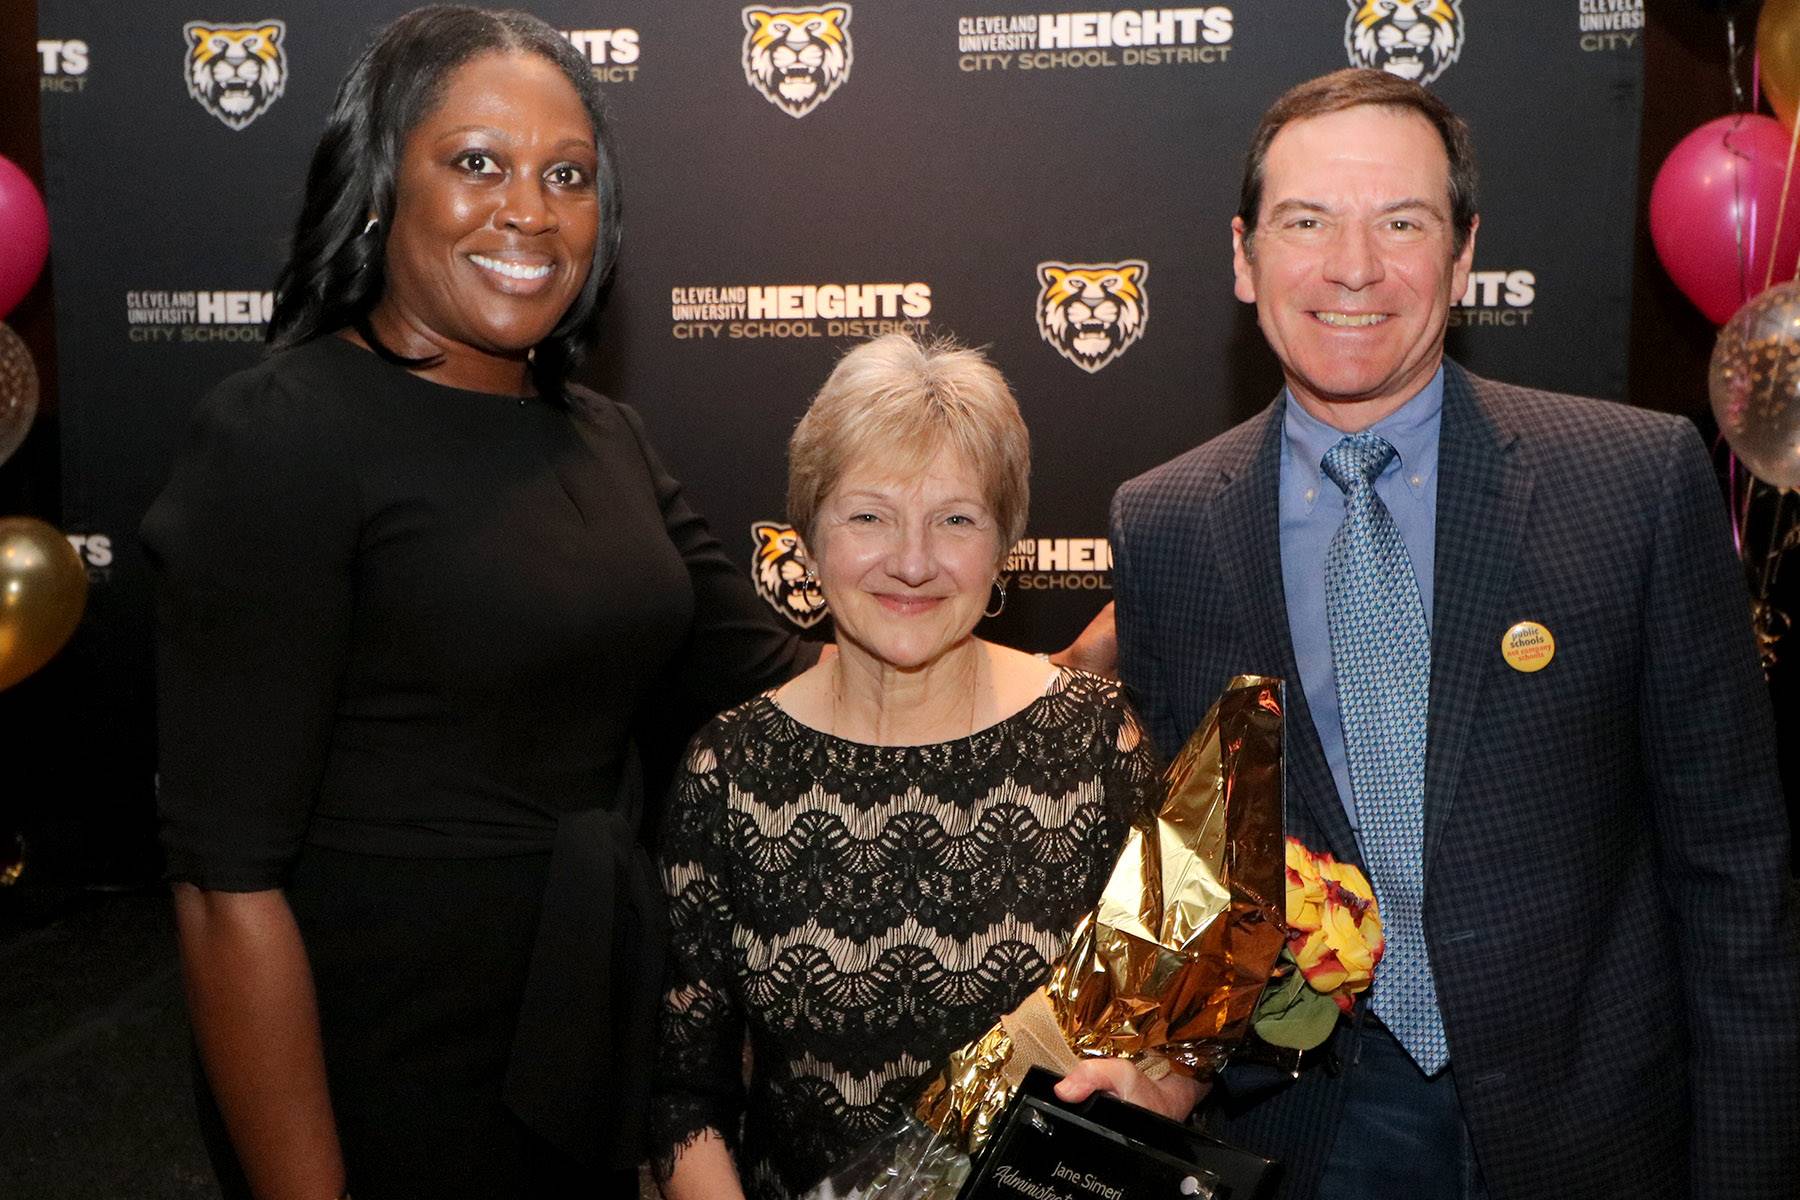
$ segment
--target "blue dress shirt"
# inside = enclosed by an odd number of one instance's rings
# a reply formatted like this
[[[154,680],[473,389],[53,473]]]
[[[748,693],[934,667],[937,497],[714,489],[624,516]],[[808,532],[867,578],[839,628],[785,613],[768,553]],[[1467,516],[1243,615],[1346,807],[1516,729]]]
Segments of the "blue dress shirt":
[[[1352,829],[1361,835],[1344,743],[1326,616],[1325,569],[1327,550],[1344,516],[1344,494],[1320,468],[1323,455],[1347,434],[1311,416],[1289,393],[1284,393],[1283,447],[1279,474],[1280,556],[1289,629],[1305,699]],[[1433,617],[1436,476],[1445,373],[1441,365],[1423,390],[1371,428],[1395,447],[1397,454],[1375,482],[1375,491],[1391,513],[1402,536],[1416,576],[1428,629]]]

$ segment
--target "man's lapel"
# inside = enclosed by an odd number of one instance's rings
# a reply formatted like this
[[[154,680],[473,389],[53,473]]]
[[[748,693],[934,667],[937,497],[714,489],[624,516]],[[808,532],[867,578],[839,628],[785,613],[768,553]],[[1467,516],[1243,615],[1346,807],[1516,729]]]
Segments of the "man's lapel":
[[[1280,398],[1257,419],[1263,424],[1258,438],[1245,440],[1246,451],[1238,461],[1220,464],[1226,479],[1217,496],[1214,509],[1217,565],[1232,602],[1229,610],[1242,616],[1244,643],[1253,662],[1271,664],[1286,683],[1285,742],[1287,805],[1290,818],[1303,814],[1323,833],[1327,848],[1341,861],[1360,862],[1360,856],[1305,699],[1286,615],[1279,537],[1279,484],[1284,406]]]
[[[1515,449],[1516,433],[1505,426],[1486,395],[1490,386],[1446,358],[1437,483],[1432,658],[1425,792],[1425,862],[1427,872],[1456,798],[1462,758],[1478,710],[1484,677],[1500,659],[1502,607],[1511,580],[1531,494],[1531,478]]]

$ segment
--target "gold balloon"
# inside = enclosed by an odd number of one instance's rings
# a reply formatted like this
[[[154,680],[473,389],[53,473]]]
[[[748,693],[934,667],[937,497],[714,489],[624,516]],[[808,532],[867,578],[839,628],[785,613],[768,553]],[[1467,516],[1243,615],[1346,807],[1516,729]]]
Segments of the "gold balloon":
[[[78,626],[84,607],[88,583],[85,567],[76,551],[55,527],[31,517],[0,518],[0,690],[19,682],[54,657]]]
[[[1709,395],[1715,419],[1732,450],[1754,476],[1781,489],[1800,486],[1800,280],[1772,287],[1743,306],[1721,329],[1709,365]]]
[[[1795,125],[1796,106],[1800,99],[1800,0],[1766,0],[1758,21],[1756,47],[1763,91],[1779,120],[1791,130]]]

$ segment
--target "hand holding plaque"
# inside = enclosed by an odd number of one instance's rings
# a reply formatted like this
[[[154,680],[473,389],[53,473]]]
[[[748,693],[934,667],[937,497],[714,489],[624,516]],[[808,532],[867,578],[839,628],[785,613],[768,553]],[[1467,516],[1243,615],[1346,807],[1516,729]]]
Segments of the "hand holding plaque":
[[[1078,925],[1045,986],[988,1033],[960,1049],[921,1095],[912,1120],[857,1156],[811,1194],[818,1199],[866,1197],[949,1199],[968,1181],[971,1157],[990,1137],[1033,1066],[1062,1071],[1085,1057],[1126,1057],[1148,1069],[1204,1077],[1217,1068],[1247,1031],[1285,940],[1286,884],[1282,829],[1282,694],[1279,680],[1239,676],[1219,699],[1166,774],[1167,792],[1160,810],[1129,834],[1097,908]],[[1092,1119],[1044,1094],[1012,1107],[1018,1120],[1071,1130]],[[1111,1140],[1114,1156],[1133,1156],[1137,1141],[1128,1137]],[[980,1165],[992,1176],[992,1155]],[[1081,1168],[1101,1181],[1105,1172]]]

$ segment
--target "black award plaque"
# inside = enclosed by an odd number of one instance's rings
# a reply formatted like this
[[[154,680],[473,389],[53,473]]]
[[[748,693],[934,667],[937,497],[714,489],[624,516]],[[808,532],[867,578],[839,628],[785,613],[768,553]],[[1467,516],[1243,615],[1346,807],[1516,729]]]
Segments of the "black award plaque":
[[[1208,1134],[1099,1093],[1078,1105],[1063,1104],[1052,1093],[1059,1076],[1033,1067],[976,1160],[957,1200],[1176,1200],[1190,1196],[1205,1200],[1263,1200],[1272,1194],[1279,1168],[1272,1160],[1232,1146]]]

